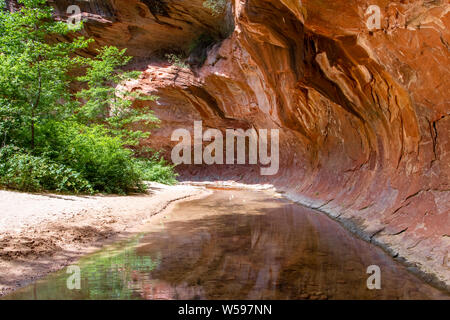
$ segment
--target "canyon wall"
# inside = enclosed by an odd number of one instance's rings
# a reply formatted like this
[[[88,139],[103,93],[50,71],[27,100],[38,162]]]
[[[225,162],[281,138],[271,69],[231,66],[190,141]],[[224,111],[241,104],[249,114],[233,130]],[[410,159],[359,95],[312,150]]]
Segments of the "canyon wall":
[[[81,4],[86,23],[82,33],[94,37],[99,45],[110,44],[128,48],[129,53],[137,57],[133,66],[144,71],[140,79],[127,83],[128,88],[160,96],[153,108],[162,123],[145,144],[170,151],[174,144],[170,139],[173,130],[179,128],[192,129],[194,120],[203,120],[204,128],[280,129],[280,170],[276,176],[261,176],[257,166],[180,166],[182,178],[192,180],[232,179],[252,183],[271,183],[292,199],[322,211],[341,221],[368,240],[383,246],[394,256],[407,261],[416,269],[431,275],[443,285],[450,285],[450,108],[450,52],[450,6],[446,0],[320,0],[233,0],[223,14],[216,15],[203,6],[203,0],[178,1],[92,0]],[[161,59],[162,52],[184,52],[198,36],[206,32],[221,40],[207,47],[206,62],[187,67],[169,63]],[[381,29],[368,31],[366,10],[372,4],[381,8]],[[61,18],[67,17],[65,10],[72,1],[53,1]]]

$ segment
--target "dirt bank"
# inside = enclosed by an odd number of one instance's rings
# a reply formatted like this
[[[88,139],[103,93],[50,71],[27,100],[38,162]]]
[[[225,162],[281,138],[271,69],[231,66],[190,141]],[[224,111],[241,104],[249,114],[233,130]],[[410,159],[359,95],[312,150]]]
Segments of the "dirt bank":
[[[70,264],[82,255],[97,249],[106,244],[140,231],[140,229],[150,217],[165,210],[171,203],[189,198],[199,198],[210,193],[205,188],[184,185],[168,186],[152,183],[147,194],[124,196],[70,196],[50,194],[29,194],[7,191],[0,191],[0,296],[12,291],[61,268]]]

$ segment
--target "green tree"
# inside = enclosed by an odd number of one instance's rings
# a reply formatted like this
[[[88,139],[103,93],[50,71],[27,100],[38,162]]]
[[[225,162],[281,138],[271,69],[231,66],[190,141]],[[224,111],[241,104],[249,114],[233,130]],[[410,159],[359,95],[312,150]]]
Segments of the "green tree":
[[[71,79],[69,75],[71,69],[77,66],[78,59],[74,53],[79,50],[87,47],[90,41],[80,37],[70,42],[57,42],[52,40],[59,36],[67,35],[70,31],[68,25],[62,22],[57,22],[52,19],[52,8],[47,5],[46,0],[18,0],[21,7],[17,12],[0,11],[0,117],[1,122],[0,129],[3,134],[3,146],[12,138],[12,131],[21,138],[21,142],[28,141],[28,147],[35,149],[35,127],[37,122],[41,123],[50,120],[67,118],[73,114],[74,102],[68,89]],[[5,0],[0,0],[0,7],[5,7]]]
[[[77,53],[86,48],[92,40],[78,37],[70,41],[59,40],[70,38],[68,33],[76,30],[63,22],[53,20],[53,10],[45,0],[17,0],[21,6],[16,12],[5,11],[5,0],[0,1],[0,185],[22,190],[55,190],[67,192],[78,192],[101,191],[111,193],[124,193],[144,190],[142,180],[148,178],[173,184],[175,175],[171,167],[162,161],[150,160],[137,160],[133,151],[125,146],[135,146],[149,134],[135,129],[137,124],[156,125],[157,119],[148,107],[137,108],[132,104],[136,99],[155,100],[155,96],[146,96],[139,92],[130,92],[120,86],[123,81],[137,78],[141,73],[120,69],[131,61],[131,57],[125,55],[125,51],[111,46],[100,49],[94,58],[81,57]],[[82,89],[75,93],[70,89],[75,80],[81,83]],[[84,75],[74,78],[81,69]]]
[[[126,144],[131,145],[137,145],[140,139],[148,137],[149,133],[134,129],[133,124],[140,123],[146,125],[146,129],[157,124],[159,121],[148,106],[139,108],[132,107],[133,101],[138,100],[156,100],[157,96],[147,96],[138,91],[132,92],[120,88],[120,84],[128,80],[134,79],[138,78],[141,73],[136,71],[125,71],[120,68],[128,64],[132,57],[125,55],[126,49],[120,50],[116,47],[112,46],[106,46],[99,50],[97,56],[92,59],[90,58],[82,59],[83,65],[87,68],[86,74],[76,79],[86,84],[86,88],[78,92],[76,96],[83,103],[77,117],[86,124],[102,124],[107,128],[112,135],[121,137]]]

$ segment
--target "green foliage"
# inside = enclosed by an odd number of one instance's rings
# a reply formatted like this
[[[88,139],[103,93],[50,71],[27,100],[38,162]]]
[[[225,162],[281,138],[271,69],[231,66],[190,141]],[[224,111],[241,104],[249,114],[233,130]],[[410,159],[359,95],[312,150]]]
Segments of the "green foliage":
[[[55,122],[38,125],[36,129],[39,134],[39,147],[35,151],[39,156],[33,155],[17,147],[7,146],[0,148],[0,185],[10,188],[25,191],[35,191],[54,190],[62,192],[85,193],[100,192],[122,194],[145,191],[145,185],[142,181],[153,181],[166,184],[173,184],[177,182],[173,167],[157,155],[149,159],[135,158],[132,151],[123,147],[124,142],[121,138],[108,135],[108,130],[101,125],[87,126],[73,121]]]
[[[156,100],[155,96],[146,96],[139,92],[131,92],[121,88],[121,83],[130,79],[136,79],[141,73],[121,70],[132,58],[125,55],[125,51],[111,46],[101,48],[95,58],[79,57],[76,52],[87,47],[91,41],[80,37],[70,41],[55,42],[50,40],[66,36],[71,31],[66,23],[53,21],[52,10],[45,0],[18,0],[23,6],[16,12],[0,10],[0,150],[2,154],[0,184],[6,187],[29,191],[52,190],[67,192],[91,192],[124,193],[144,190],[143,177],[149,177],[150,162],[144,171],[143,165],[134,158],[134,153],[125,146],[137,146],[142,138],[147,138],[150,134],[134,129],[139,125],[144,125],[148,128],[156,125],[159,121],[148,107],[135,108],[131,106],[135,100]],[[68,87],[76,79],[84,88],[74,94]],[[74,68],[85,70],[85,74],[75,79],[69,75]],[[162,163],[154,163],[156,170],[163,171]],[[5,0],[0,0],[0,7],[5,7]],[[164,175],[160,173],[156,178],[162,180]],[[167,166],[168,174],[174,168]]]
[[[227,1],[225,0],[206,0],[203,2],[203,6],[211,10],[211,11],[214,16],[220,15],[225,12]]]
[[[173,185],[177,183],[176,179],[177,175],[174,171],[174,166],[169,164],[162,158],[158,158],[158,155],[150,159],[136,159],[136,166],[139,171],[141,176],[143,180],[148,181],[152,181],[161,183],[169,185]]]
[[[64,122],[56,122],[49,126],[39,128],[40,136],[45,140],[46,145],[39,151],[55,161],[63,164],[81,173],[85,179],[89,181],[92,187],[96,191],[110,193],[117,193],[121,194],[143,190],[142,178],[139,171],[136,167],[132,151],[123,147],[124,142],[119,137],[115,137],[108,135],[108,130],[101,125],[91,126],[83,125],[73,121],[66,121]]]
[[[189,65],[184,62],[184,60],[181,55],[173,54],[166,54],[166,57],[169,62],[170,63],[180,68],[187,69],[185,68],[189,68]]]
[[[81,174],[62,164],[56,163],[45,157],[39,156],[34,156],[24,151],[14,147],[7,146],[0,149],[0,184],[9,188],[27,191],[35,191],[55,190],[59,192],[88,193],[92,192],[92,188],[87,180],[83,178]]]
[[[76,51],[87,47],[90,41],[83,38],[78,38],[71,42],[61,42],[53,43],[47,40],[49,36],[65,36],[69,31],[68,24],[61,22],[52,21],[52,8],[46,5],[46,0],[18,0],[23,6],[16,12],[0,11],[0,121],[12,123],[8,127],[1,126],[2,134],[5,140],[9,140],[17,129],[28,131],[30,147],[34,149],[34,127],[36,122],[44,122],[50,119],[61,119],[70,115],[73,111],[74,104],[71,100],[68,88],[70,82],[69,71],[78,65],[73,55]],[[0,0],[0,6],[4,7],[4,0]]]
[[[87,84],[87,88],[80,91],[76,95],[83,103],[79,113],[79,119],[85,123],[99,123],[104,124],[110,131],[108,132],[125,140],[127,145],[137,145],[140,139],[148,137],[150,133],[132,129],[132,125],[136,123],[145,124],[147,128],[154,124],[158,123],[158,119],[154,115],[152,111],[149,107],[138,108],[132,108],[133,101],[138,100],[157,100],[156,96],[146,96],[139,92],[130,92],[124,89],[120,90],[117,85],[127,80],[136,79],[140,74],[140,72],[132,71],[124,71],[119,68],[129,63],[131,57],[125,55],[126,49],[121,50],[112,46],[108,46],[98,50],[98,54],[94,59],[88,58],[80,59],[82,64],[87,67],[86,74],[76,79]]]

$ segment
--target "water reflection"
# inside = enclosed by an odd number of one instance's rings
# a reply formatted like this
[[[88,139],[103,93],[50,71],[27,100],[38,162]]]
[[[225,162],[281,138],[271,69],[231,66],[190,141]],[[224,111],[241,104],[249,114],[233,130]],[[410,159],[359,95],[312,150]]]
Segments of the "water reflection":
[[[82,279],[81,290],[68,290],[66,286],[67,275],[64,270],[6,297],[6,298],[27,299],[410,299],[449,298],[446,294],[426,284],[407,271],[403,266],[395,262],[381,250],[352,236],[338,224],[322,214],[288,202],[275,199],[266,193],[234,190],[217,192],[205,199],[179,204],[168,214],[155,217],[145,234],[125,244],[121,244],[85,258],[80,261]],[[382,290],[368,291],[366,284],[367,276],[366,271],[369,265],[379,265],[382,271]]]

